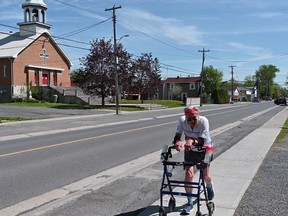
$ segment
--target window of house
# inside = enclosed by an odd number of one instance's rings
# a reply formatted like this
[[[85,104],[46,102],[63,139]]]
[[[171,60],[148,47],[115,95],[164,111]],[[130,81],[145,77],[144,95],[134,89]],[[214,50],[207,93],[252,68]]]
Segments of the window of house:
[[[170,89],[174,89],[175,87],[175,83],[170,83]]]
[[[190,83],[190,90],[195,90],[196,88],[196,87],[195,83]]]
[[[4,77],[8,76],[6,74],[6,65],[3,65],[3,77]]]

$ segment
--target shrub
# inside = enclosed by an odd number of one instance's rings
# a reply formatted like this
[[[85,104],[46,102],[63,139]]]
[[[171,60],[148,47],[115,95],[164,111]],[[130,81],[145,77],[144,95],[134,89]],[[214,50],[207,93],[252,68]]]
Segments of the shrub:
[[[222,104],[229,103],[230,99],[228,94],[227,91],[223,90],[217,90],[213,91],[213,92],[211,96],[213,100],[214,103],[217,104]]]

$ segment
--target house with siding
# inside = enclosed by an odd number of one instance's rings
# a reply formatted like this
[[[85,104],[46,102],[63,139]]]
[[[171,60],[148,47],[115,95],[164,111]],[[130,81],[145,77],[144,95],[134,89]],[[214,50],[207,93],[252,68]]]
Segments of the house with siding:
[[[239,93],[239,101],[250,101],[250,103],[253,99],[254,97],[253,90],[254,92],[254,87],[238,87]]]
[[[186,101],[187,96],[188,97],[199,97],[200,88],[201,84],[201,77],[178,77],[172,78],[172,77],[161,81],[161,85],[159,89],[159,96],[158,94],[159,99],[166,100],[171,100],[171,99],[175,100],[179,100]]]
[[[0,32],[0,102],[9,102],[15,97],[27,97],[27,86],[56,86],[71,87],[70,76],[70,69],[73,64],[60,46],[49,32],[51,25],[47,24],[46,19],[46,15],[47,5],[41,0],[26,0],[22,5],[24,16],[24,21],[17,24],[20,28],[19,32],[13,33],[6,33]]]
[[[250,102],[255,100],[255,88],[253,87],[247,87],[233,86],[233,101],[250,101]],[[220,89],[227,91],[227,92],[231,99],[231,93],[232,88],[230,87],[221,87]]]
[[[233,86],[233,90],[232,89],[232,87],[228,86],[230,87],[222,87],[218,89],[222,90],[227,91],[227,92],[230,97],[230,101],[232,98],[232,92],[233,92],[233,101],[238,101],[239,99],[240,92],[238,87],[237,86]]]

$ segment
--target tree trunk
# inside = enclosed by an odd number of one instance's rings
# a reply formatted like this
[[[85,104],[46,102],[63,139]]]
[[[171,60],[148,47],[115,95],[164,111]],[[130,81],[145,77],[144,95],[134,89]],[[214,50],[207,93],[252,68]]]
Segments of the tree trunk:
[[[101,99],[102,101],[102,106],[105,106],[105,96],[102,95]]]

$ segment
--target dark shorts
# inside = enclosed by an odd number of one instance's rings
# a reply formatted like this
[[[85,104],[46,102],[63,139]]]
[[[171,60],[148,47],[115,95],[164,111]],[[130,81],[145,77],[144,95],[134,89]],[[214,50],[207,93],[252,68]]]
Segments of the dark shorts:
[[[213,153],[210,159],[210,162],[208,163],[204,163],[205,153],[206,153],[205,150],[203,151],[198,151],[200,152],[192,151],[185,151],[184,156],[184,161],[187,162],[191,163],[195,165],[199,163],[203,162],[203,169],[204,168],[209,167],[210,165],[210,163],[213,159]]]

